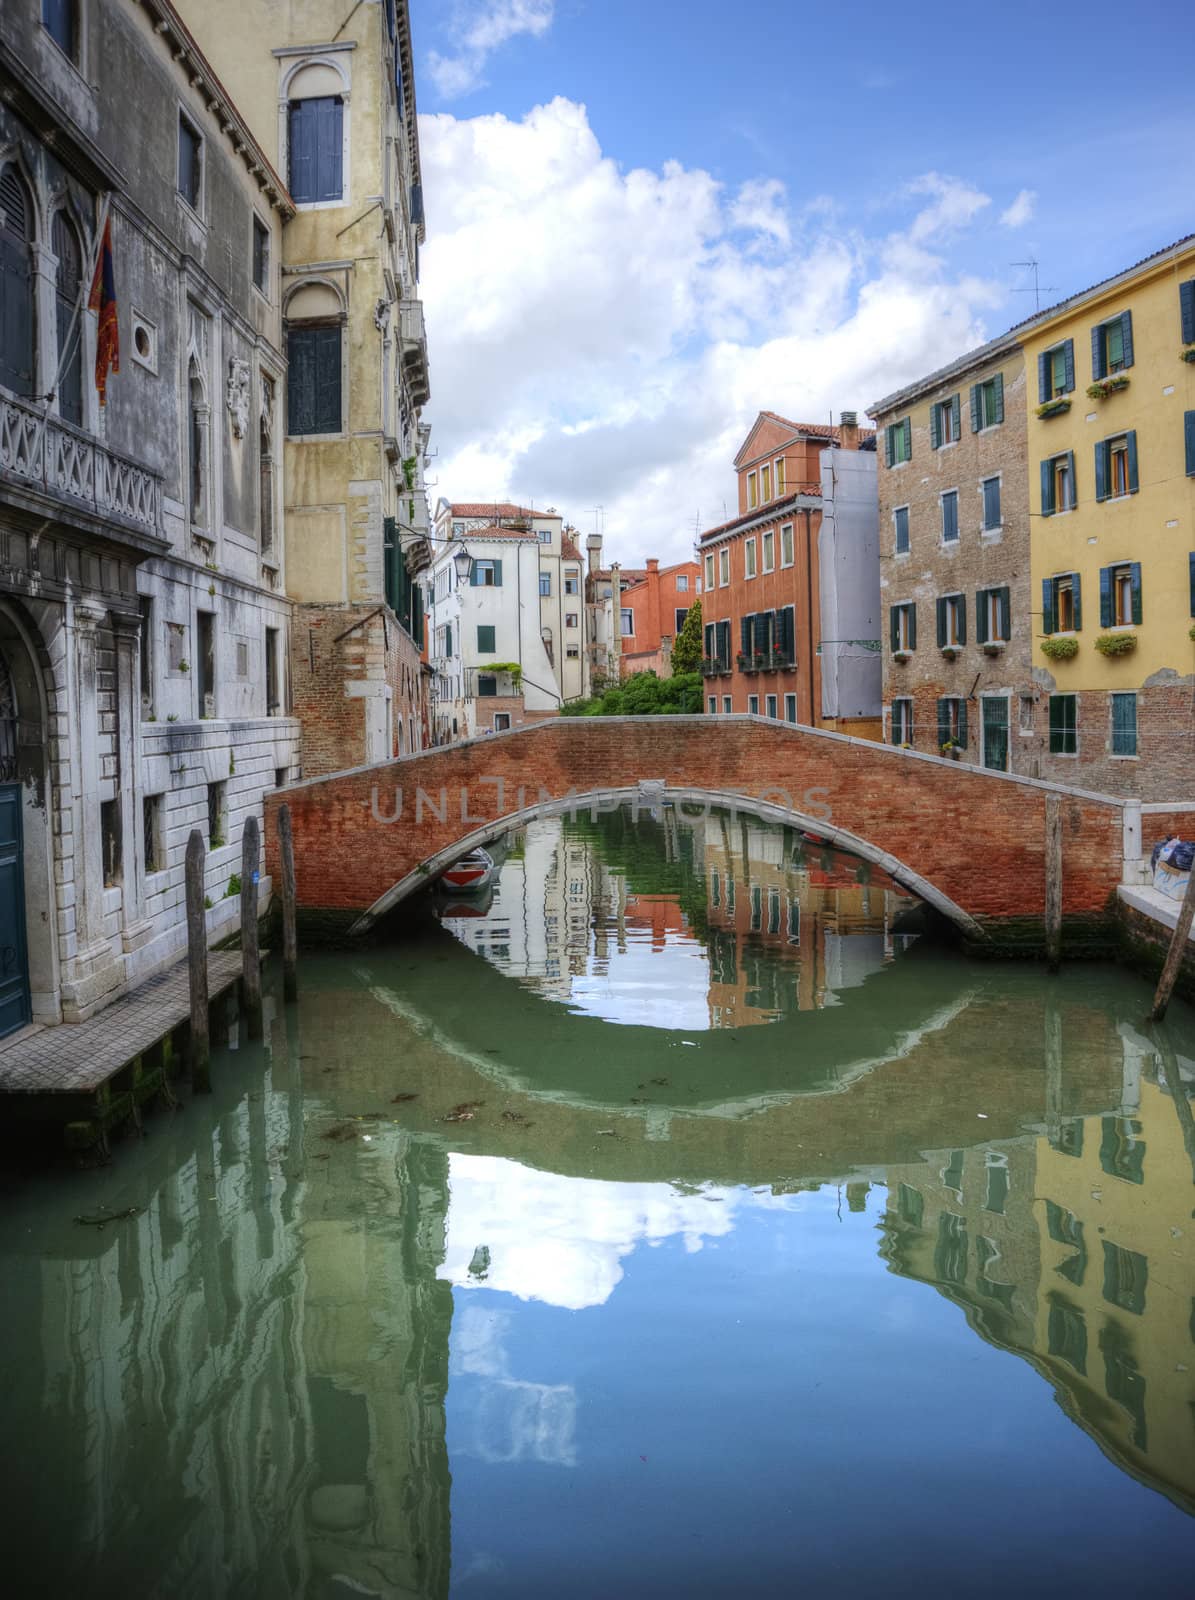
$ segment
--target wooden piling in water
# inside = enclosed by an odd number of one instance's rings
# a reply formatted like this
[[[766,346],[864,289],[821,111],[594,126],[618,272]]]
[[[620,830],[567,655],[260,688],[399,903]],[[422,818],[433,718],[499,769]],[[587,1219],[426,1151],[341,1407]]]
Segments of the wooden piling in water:
[[[1165,1015],[1185,952],[1195,914],[1195,870],[1192,870],[1159,982],[1155,994],[1149,1020],[1160,1021]]]
[[[202,833],[194,828],[189,837],[185,859],[185,891],[190,1007],[189,1066],[194,1090],[202,1092],[210,1091],[210,1066],[208,956],[204,881],[206,853]]]
[[[262,1039],[264,1031],[258,927],[258,895],[260,848],[259,829],[256,817],[250,816],[244,821],[242,838],[241,885],[240,909],[241,913],[241,943],[243,960],[242,981],[242,999],[245,1010],[248,1036],[252,1039]]]
[[[1062,828],[1061,797],[1054,792],[1046,795],[1045,820],[1045,932],[1047,967],[1050,972],[1057,972],[1060,967],[1063,875],[1062,870]]]
[[[284,999],[288,1002],[296,1000],[298,992],[296,911],[297,897],[291,816],[288,803],[282,803],[279,808],[277,822],[280,850],[282,883],[281,888],[282,899]]]

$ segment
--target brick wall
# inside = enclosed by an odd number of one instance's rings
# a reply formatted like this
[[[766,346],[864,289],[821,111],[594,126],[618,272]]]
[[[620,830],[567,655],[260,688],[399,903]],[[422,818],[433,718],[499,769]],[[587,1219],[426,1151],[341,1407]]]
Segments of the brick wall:
[[[1030,775],[1112,794],[1135,797],[1149,802],[1175,798],[1195,800],[1195,683],[1177,679],[1173,682],[1137,688],[1138,754],[1136,758],[1115,757],[1111,752],[1111,704],[1109,694],[1094,689],[1077,693],[1077,754],[1070,756],[1049,754],[1049,691],[1043,687],[1036,695],[1033,739],[1023,741],[1027,756],[1031,753]]]
[[[817,817],[831,814],[824,831],[842,828],[895,857],[1007,944],[1020,930],[1031,942],[1043,911],[1045,787],[801,728],[761,722],[712,723],[700,718],[563,719],[289,790],[294,822],[300,903],[309,910],[359,914],[429,858],[476,830],[476,818],[496,819],[542,798],[633,788],[645,777],[728,796],[751,795],[783,804],[776,790],[786,790],[795,809]],[[1121,875],[1122,807],[1067,795],[1064,804],[1064,914],[1076,939],[1087,929],[1099,936]]]

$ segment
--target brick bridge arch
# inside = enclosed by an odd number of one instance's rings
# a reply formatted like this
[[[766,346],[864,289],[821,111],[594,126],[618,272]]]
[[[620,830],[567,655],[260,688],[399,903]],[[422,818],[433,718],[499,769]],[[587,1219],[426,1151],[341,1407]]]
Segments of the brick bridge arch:
[[[361,932],[467,850],[536,817],[612,806],[624,800],[717,805],[811,832],[875,864],[955,923],[971,940],[997,948],[1032,950],[1042,943],[1045,890],[1046,808],[1050,793],[1060,796],[1063,838],[1063,928],[1069,947],[1105,948],[1110,942],[1109,909],[1122,876],[1126,806],[1122,800],[1004,774],[842,735],[747,715],[558,719],[300,783],[267,797],[267,868],[278,882],[276,811],[283,799],[291,806],[301,923],[308,932]]]

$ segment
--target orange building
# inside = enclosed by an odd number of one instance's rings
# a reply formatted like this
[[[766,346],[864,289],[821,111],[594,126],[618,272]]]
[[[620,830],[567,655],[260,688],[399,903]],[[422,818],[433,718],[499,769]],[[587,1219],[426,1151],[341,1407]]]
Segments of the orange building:
[[[843,413],[839,427],[793,423],[767,410],[759,414],[735,460],[740,514],[702,534],[699,543],[703,580],[703,669],[707,712],[750,712],[879,739],[882,687],[875,431],[859,429],[854,413]]]
[[[619,620],[621,677],[651,668],[660,676],[671,676],[671,647],[683,624],[688,609],[701,595],[701,566],[693,560],[661,568],[657,558],[649,558],[641,578],[638,574],[628,583],[629,573],[624,573]]]

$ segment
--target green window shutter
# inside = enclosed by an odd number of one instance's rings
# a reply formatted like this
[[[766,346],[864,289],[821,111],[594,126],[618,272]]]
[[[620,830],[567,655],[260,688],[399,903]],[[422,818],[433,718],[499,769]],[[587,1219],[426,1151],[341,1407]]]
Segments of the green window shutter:
[[[967,610],[964,596],[959,596],[958,601],[958,616],[957,620],[958,626],[958,642],[961,646],[967,643]]]
[[[1123,346],[1123,364],[1125,368],[1132,367],[1134,360],[1132,325],[1132,315],[1131,310],[1125,310],[1120,317]]]
[[[970,389],[971,432],[979,432],[981,425],[980,396],[980,388],[979,384],[973,384]]]
[[[1042,460],[1040,468],[1041,480],[1041,513],[1044,518],[1053,514],[1055,509],[1054,500],[1054,477],[1052,460]]]
[[[1010,588],[1002,585],[997,591],[1001,624],[1001,635],[1003,640],[1010,641],[1011,637],[1011,619]]]
[[[1073,339],[1066,339],[1064,347],[1065,375],[1065,393],[1073,392],[1075,385],[1074,354],[1074,344]]]
[[[944,598],[938,598],[936,602],[937,642],[939,648],[945,646],[947,637],[946,620],[946,607],[947,603]]]
[[[960,398],[957,394],[951,398],[951,406],[953,430],[953,435],[956,440],[961,436]]]
[[[895,605],[890,605],[890,648],[894,653],[899,647],[899,607]],[[1193,566],[1193,584],[1195,584],[1195,564]],[[1195,596],[1195,588],[1193,588],[1193,596]],[[1195,557],[1192,557],[1193,563],[1195,563]]]
[[[904,460],[911,460],[911,419],[907,417],[903,421],[902,425],[904,438]]]
[[[1189,554],[1189,579],[1190,601],[1190,615],[1195,619],[1195,551]]]
[[[1099,570],[1099,599],[1100,621],[1101,627],[1109,627],[1113,625],[1112,577],[1112,568],[1104,567]]]
[[[471,563],[469,582],[471,587],[481,586],[481,580],[477,560],[475,559]]]
[[[751,650],[752,624],[752,617],[748,615],[740,618],[740,649],[743,654],[750,654]]]
[[[714,655],[715,624],[708,623],[703,626],[703,654],[708,659],[712,659]]]
[[[1100,441],[1095,444],[1095,464],[1096,498],[1099,503],[1106,500],[1109,494],[1109,449],[1107,441]]]
[[[1188,476],[1195,475],[1195,410],[1184,413],[1185,464],[1185,471]]]
[[[494,653],[496,649],[496,631],[494,625],[478,625],[477,632],[477,648],[479,653]]]
[[[909,648],[915,651],[917,642],[917,607],[915,602],[908,604],[908,628]]]
[[[930,443],[931,449],[936,450],[940,447],[941,440],[940,435],[940,406],[935,402],[930,408]]]
[[[1181,338],[1183,343],[1195,343],[1195,279],[1179,285],[1180,301]]]
[[[890,468],[894,465],[894,425],[888,425],[884,431],[885,465]]]
[[[502,562],[500,558],[493,561],[494,577],[494,587],[502,587]]]
[[[1098,381],[1106,376],[1105,349],[1105,337],[1103,325],[1098,325],[1091,330],[1092,368],[1092,381]]]
[[[1051,753],[1065,753],[1065,714],[1062,696],[1052,695],[1049,700],[1049,745]]]
[[[1137,493],[1139,484],[1138,473],[1137,430],[1130,430],[1126,435],[1128,463],[1128,484],[1130,493]]]
[[[1051,397],[1050,391],[1052,386],[1050,379],[1051,364],[1049,355],[1044,352],[1038,355],[1038,371],[1039,403],[1046,403]]]
[[[1076,572],[1070,574],[1072,581],[1074,622],[1074,629],[1077,633],[1082,627],[1081,584],[1080,575]]]
[[[1055,587],[1052,579],[1044,579],[1042,583],[1042,620],[1043,634],[1052,635],[1056,630],[1055,603]]]
[[[1132,610],[1132,621],[1134,625],[1140,625],[1142,621],[1142,601],[1141,568],[1140,563],[1131,563],[1130,568],[1131,598]]]
[[[1078,506],[1077,482],[1073,450],[1067,452],[1067,459],[1069,474],[1071,501],[1071,509]]]
[[[445,653],[448,657],[453,655],[453,643],[452,624],[450,623],[445,625]]]
[[[987,590],[981,589],[976,592],[976,642],[981,645],[988,643]]]
[[[940,697],[937,701],[937,733],[939,746],[943,745],[950,736],[949,725],[949,710],[948,701]]]
[[[995,412],[994,421],[1001,424],[1004,420],[1004,386],[1002,373],[997,373],[993,379],[994,389],[994,406]]]

